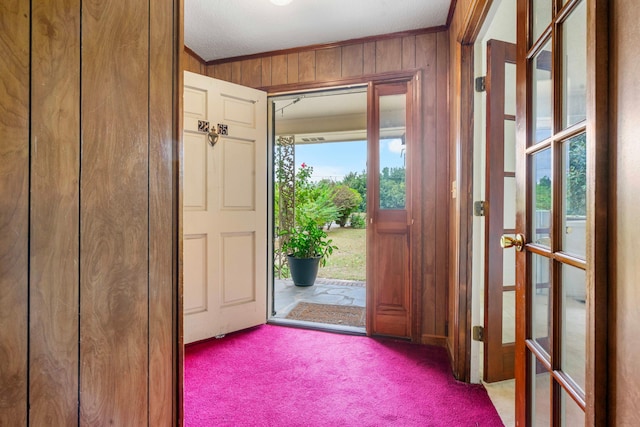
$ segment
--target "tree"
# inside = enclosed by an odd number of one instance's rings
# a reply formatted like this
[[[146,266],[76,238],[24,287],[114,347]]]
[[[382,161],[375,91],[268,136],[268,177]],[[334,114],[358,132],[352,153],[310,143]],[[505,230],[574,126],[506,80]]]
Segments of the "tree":
[[[359,205],[356,210],[359,212],[366,212],[367,180],[367,176],[365,170],[360,173],[354,172],[349,172],[343,179],[341,183],[357,191],[361,197],[361,201]]]
[[[566,214],[576,216],[586,216],[586,134],[582,134],[568,141],[568,165],[566,166],[567,172],[567,197]]]
[[[536,186],[536,210],[551,210],[551,179],[547,176],[543,176],[538,182]]]
[[[343,184],[335,185],[332,191],[332,200],[338,211],[337,222],[341,227],[344,227],[351,213],[361,204],[362,198],[357,191]]]
[[[403,167],[396,167],[394,168],[384,167],[380,175],[380,208],[385,209],[396,209],[405,208],[406,204],[406,169]]]

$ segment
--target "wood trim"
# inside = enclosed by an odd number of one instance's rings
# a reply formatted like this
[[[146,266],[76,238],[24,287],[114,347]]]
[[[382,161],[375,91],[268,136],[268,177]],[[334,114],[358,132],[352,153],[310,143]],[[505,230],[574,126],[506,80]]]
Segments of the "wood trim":
[[[450,28],[454,17],[456,8],[458,1],[459,0],[451,0],[451,2],[447,17],[446,24],[446,28]]]
[[[437,26],[426,28],[385,34],[352,39],[338,42],[303,46],[292,48],[239,56],[207,61],[205,65],[216,65],[250,59],[261,58],[273,56],[293,54],[305,51],[327,49],[346,46],[356,44],[363,44],[380,41],[388,39],[399,38],[439,32],[448,30],[446,26]]]
[[[465,18],[460,32],[457,37],[458,42],[464,45],[470,44],[474,44],[492,4],[492,0],[473,0]]]
[[[184,271],[183,252],[183,179],[184,172],[183,149],[183,140],[184,118],[182,113],[184,109],[183,103],[184,83],[184,64],[180,63],[183,56],[176,52],[177,59],[174,65],[174,71],[177,76],[174,82],[175,86],[173,104],[177,115],[174,119],[175,126],[173,137],[175,144],[173,151],[174,159],[174,165],[173,180],[176,186],[173,209],[175,216],[174,224],[176,229],[171,233],[177,241],[173,247],[174,254],[173,259],[173,265],[176,270],[173,276],[175,281],[173,302],[174,354],[176,354],[174,370],[176,378],[173,400],[175,404],[173,422],[173,426],[182,426],[184,422],[184,319],[183,307],[184,285],[183,275]],[[184,45],[184,0],[174,0],[176,11],[175,21],[177,42],[174,48],[179,51]]]
[[[608,0],[586,0],[587,4],[587,81],[589,85],[587,91],[587,116],[588,152],[593,153],[594,161],[588,162],[588,176],[592,177],[587,184],[588,192],[587,217],[593,218],[587,232],[588,241],[587,261],[590,267],[587,271],[587,281],[588,299],[596,302],[588,307],[588,337],[586,386],[588,391],[586,398],[586,425],[607,425],[608,416],[608,369],[602,368],[609,365],[610,359],[608,353],[609,339],[614,339],[608,335],[609,289],[613,282],[609,282],[609,271],[610,265],[608,248],[615,246],[610,244],[609,221],[609,196],[610,192],[609,167],[609,51],[608,20],[610,4]]]
[[[431,335],[427,334],[423,334],[420,339],[420,343],[421,343],[425,345],[431,345],[446,348],[447,338],[446,336]]]
[[[381,82],[389,82],[400,81],[409,79],[420,71],[415,69],[403,71],[383,73],[325,81],[308,82],[277,85],[257,88],[267,92],[269,96],[275,96],[295,92],[322,90],[330,88],[337,88],[355,86],[362,86],[366,85],[370,82],[376,83]]]

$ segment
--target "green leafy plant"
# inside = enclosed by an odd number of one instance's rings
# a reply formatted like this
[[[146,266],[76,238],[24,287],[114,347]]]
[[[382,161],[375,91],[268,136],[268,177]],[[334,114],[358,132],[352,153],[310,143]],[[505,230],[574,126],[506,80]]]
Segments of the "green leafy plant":
[[[362,229],[366,228],[366,225],[365,214],[359,213],[352,213],[350,219],[350,223],[352,228],[357,229]]]
[[[333,245],[333,241],[329,239],[327,233],[312,220],[307,220],[303,225],[297,226],[289,230],[284,230],[279,234],[282,239],[280,249],[284,254],[299,258],[309,258],[322,257],[321,265],[325,266],[327,258],[338,248]]]

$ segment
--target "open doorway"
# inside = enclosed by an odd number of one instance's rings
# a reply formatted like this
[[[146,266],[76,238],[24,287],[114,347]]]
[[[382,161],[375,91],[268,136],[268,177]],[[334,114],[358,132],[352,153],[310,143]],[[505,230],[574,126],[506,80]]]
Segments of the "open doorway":
[[[514,236],[516,227],[515,202],[515,151],[515,102],[516,84],[515,75],[516,9],[514,1],[498,1],[493,3],[474,46],[475,76],[476,77],[474,132],[474,198],[476,205],[474,212],[473,285],[472,320],[475,330],[472,346],[471,377],[472,382],[483,382],[505,425],[515,425],[515,385],[514,374],[515,352],[515,248],[501,250],[500,241],[502,236]]]
[[[292,324],[306,327],[339,330],[345,332],[362,334],[366,332],[366,223],[367,177],[367,86],[282,95],[269,98],[271,116],[269,133],[272,137],[273,167],[272,204],[270,209],[272,221],[272,276],[270,322]],[[324,252],[324,256],[311,280],[301,283],[292,273],[283,243],[297,230],[303,229],[308,223],[319,232],[330,249]]]

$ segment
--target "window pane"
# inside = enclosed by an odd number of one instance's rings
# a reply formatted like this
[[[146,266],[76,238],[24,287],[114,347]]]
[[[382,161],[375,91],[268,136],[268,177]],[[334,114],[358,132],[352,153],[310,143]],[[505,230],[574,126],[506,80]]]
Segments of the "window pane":
[[[504,168],[505,172],[515,172],[515,163],[516,159],[515,150],[516,145],[515,144],[516,136],[515,121],[511,120],[504,120]]]
[[[574,10],[563,24],[563,51],[564,61],[562,69],[563,73],[563,129],[586,119],[586,21],[586,1],[582,1]]]
[[[561,425],[569,427],[578,426],[585,426],[585,415],[583,411],[579,405],[572,399],[564,389],[562,389],[561,394]]]
[[[565,142],[563,146],[563,221],[562,246],[563,250],[583,258],[586,258],[586,199],[587,195],[586,180],[586,134],[583,133],[572,138]]]
[[[532,156],[532,189],[531,214],[533,225],[532,233],[534,243],[550,247],[550,235],[552,196],[551,163],[551,149],[546,149],[537,153]]]
[[[550,137],[552,133],[553,92],[551,67],[552,66],[551,43],[547,42],[542,49],[533,59],[532,98],[533,106],[532,111],[532,121],[534,133],[532,140],[538,142]]]
[[[504,113],[507,115],[511,115],[515,116],[516,112],[516,65],[511,63],[505,63],[505,72],[504,109]]]
[[[551,300],[552,296],[551,285],[550,263],[548,258],[535,254],[531,254],[531,302],[532,306],[531,313],[531,321],[532,337],[550,356],[551,352],[551,320],[552,322]]]
[[[562,299],[561,368],[584,392],[585,388],[586,330],[586,276],[585,271],[568,265],[562,265]]]
[[[551,393],[550,384],[550,374],[532,353],[529,353],[531,362],[531,385],[532,409],[531,413],[532,421],[531,425],[536,426],[547,427],[551,425],[550,397]]]
[[[515,291],[505,291],[503,294],[503,305],[502,328],[502,343],[505,344],[515,342]]]
[[[551,22],[552,16],[552,0],[533,0],[532,3],[533,20],[533,24],[532,43],[536,41]]]
[[[380,143],[380,192],[379,197],[381,209],[404,209],[406,205],[406,143],[405,139],[406,131],[406,94],[383,96],[379,97]]]
[[[503,206],[503,223],[504,229],[513,230],[516,228],[516,182],[515,177],[505,177],[503,180],[504,201]]]

